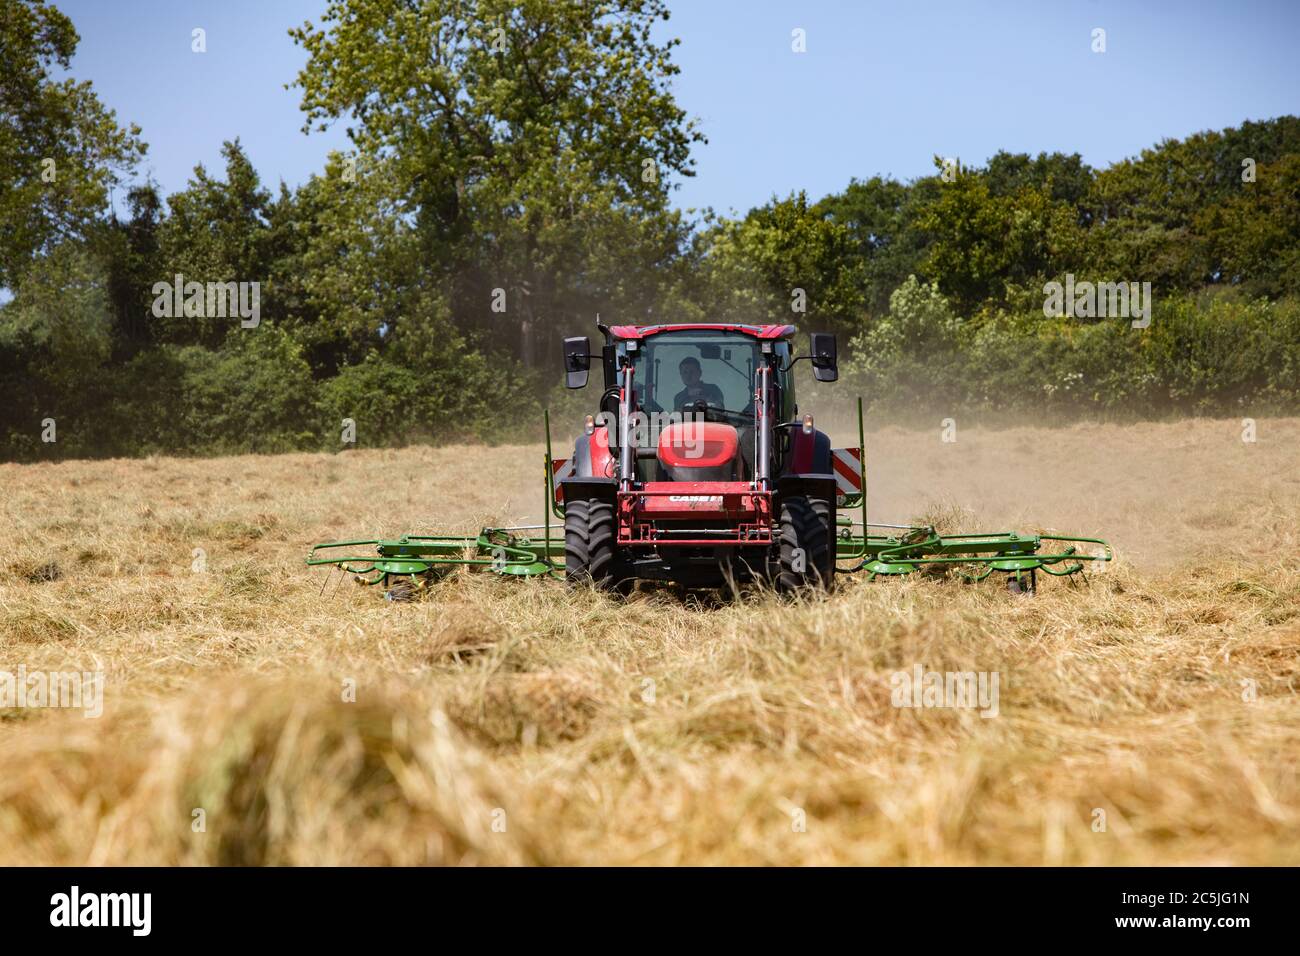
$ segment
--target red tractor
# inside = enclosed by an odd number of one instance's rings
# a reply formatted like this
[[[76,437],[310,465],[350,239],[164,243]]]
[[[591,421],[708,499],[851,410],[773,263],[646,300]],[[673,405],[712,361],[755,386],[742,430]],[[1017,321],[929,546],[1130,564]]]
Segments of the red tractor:
[[[819,382],[838,379],[835,337],[812,333],[808,355],[793,356],[794,326],[713,323],[607,327],[597,324],[606,342],[597,357],[584,336],[564,339],[566,385],[577,389],[586,386],[593,357],[601,360],[605,386],[596,415],[589,415],[571,459],[552,458],[548,413],[544,524],[481,530],[476,537],[420,533],[389,540],[371,539],[318,543],[308,555],[307,565],[336,567],[365,584],[382,584],[391,600],[405,599],[457,567],[479,567],[512,577],[552,576],[626,593],[640,579],[698,588],[764,580],[783,592],[832,587],[835,574],[863,572],[870,578],[913,574],[924,568],[951,570],[974,582],[1000,571],[1017,593],[1034,593],[1037,572],[1070,579],[1092,561],[1110,562],[1114,554],[1103,539],[1009,532],[940,534],[930,526],[868,524],[864,476],[862,400],[858,399],[858,447],[834,449],[809,415],[799,416],[791,371],[796,362],[808,359]],[[564,518],[564,538],[550,536],[552,515]],[[860,510],[859,518],[837,517],[837,508]],[[358,546],[373,546],[374,554],[356,553]],[[1079,552],[1086,544],[1098,548],[1092,555]]]
[[[835,576],[837,499],[845,479],[837,479],[830,438],[796,407],[793,365],[808,358],[818,382],[838,379],[835,336],[812,333],[809,355],[793,355],[794,325],[698,324],[598,327],[606,342],[595,357],[585,336],[564,339],[566,386],[585,387],[593,357],[601,360],[605,388],[596,415],[589,415],[571,460],[558,463],[556,495],[564,502],[566,578],[624,592],[639,580],[666,581],[689,587],[714,587],[754,580],[770,581],[782,593],[808,587],[831,588]]]

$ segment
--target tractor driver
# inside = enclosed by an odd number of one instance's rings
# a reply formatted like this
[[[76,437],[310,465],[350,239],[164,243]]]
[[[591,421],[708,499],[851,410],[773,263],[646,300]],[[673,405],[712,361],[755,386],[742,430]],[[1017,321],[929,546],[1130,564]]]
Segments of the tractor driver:
[[[724,407],[724,397],[721,389],[714,385],[702,381],[702,369],[698,359],[688,356],[682,360],[679,366],[679,372],[685,388],[676,395],[674,401],[674,409],[680,409],[700,401],[720,407]]]

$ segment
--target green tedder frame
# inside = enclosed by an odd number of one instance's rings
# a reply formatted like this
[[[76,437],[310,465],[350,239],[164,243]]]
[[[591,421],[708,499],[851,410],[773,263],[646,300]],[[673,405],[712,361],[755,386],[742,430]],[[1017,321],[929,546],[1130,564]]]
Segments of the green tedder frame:
[[[837,573],[866,573],[868,577],[904,575],[923,570],[938,572],[950,570],[971,581],[981,581],[996,571],[1007,575],[1015,590],[1034,591],[1037,571],[1066,579],[1083,571],[1087,561],[1111,562],[1114,552],[1104,539],[1014,532],[939,534],[933,527],[868,523],[866,504],[866,464],[862,401],[858,400],[859,447],[863,449],[862,490],[841,500],[836,535]],[[394,540],[370,539],[325,543],[313,546],[306,562],[309,566],[334,566],[365,585],[382,584],[391,597],[395,583],[418,589],[456,567],[476,567],[515,577],[564,576],[564,537],[551,535],[551,518],[563,521],[563,508],[555,500],[549,420],[546,413],[545,495],[544,524],[482,529],[476,537],[408,534]],[[361,547],[370,547],[370,553],[351,553]]]

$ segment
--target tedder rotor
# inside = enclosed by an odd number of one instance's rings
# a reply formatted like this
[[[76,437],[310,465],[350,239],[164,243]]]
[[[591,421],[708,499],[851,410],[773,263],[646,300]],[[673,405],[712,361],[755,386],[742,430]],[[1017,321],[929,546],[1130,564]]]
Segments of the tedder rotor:
[[[972,581],[1003,573],[1012,591],[1033,592],[1039,571],[1068,578],[1082,571],[1087,561],[1111,561],[1111,548],[1101,539],[1010,532],[940,535],[933,527],[868,523],[864,482],[862,401],[858,401],[858,447],[835,449],[809,413],[799,416],[792,366],[807,358],[821,383],[838,380],[836,337],[814,332],[807,355],[793,355],[791,325],[698,324],[599,327],[605,343],[595,356],[586,337],[564,339],[566,386],[585,387],[594,357],[601,362],[604,390],[569,459],[552,457],[548,413],[543,525],[484,529],[475,537],[409,535],[393,540],[359,540],[316,545],[306,563],[336,567],[367,584],[383,584],[387,597],[404,600],[456,566],[482,567],[507,576],[549,576],[626,594],[638,581],[659,581],[700,589],[763,581],[783,593],[832,587],[837,574],[900,575],[922,570],[951,570]]]

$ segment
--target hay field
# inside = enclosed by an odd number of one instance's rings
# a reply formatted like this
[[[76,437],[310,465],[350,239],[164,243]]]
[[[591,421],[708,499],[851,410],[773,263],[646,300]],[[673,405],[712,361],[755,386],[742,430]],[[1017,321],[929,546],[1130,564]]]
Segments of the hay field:
[[[976,530],[1055,530],[1110,538],[1120,560],[1084,588],[1049,579],[1035,598],[1015,598],[993,581],[843,579],[835,596],[786,605],[760,594],[715,606],[650,592],[622,601],[549,583],[457,574],[421,603],[396,606],[349,582],[320,594],[324,572],[301,563],[313,541],[540,520],[541,446],[354,450],[343,454],[0,465],[0,671],[103,671],[103,715],[35,707],[0,709],[0,864],[1300,864],[1300,418],[1259,420],[1256,443],[1242,443],[1239,420],[959,432],[957,441],[891,427],[867,435],[871,517],[885,522],[938,513]],[[893,707],[890,675],[915,668],[999,674],[999,712]]]

